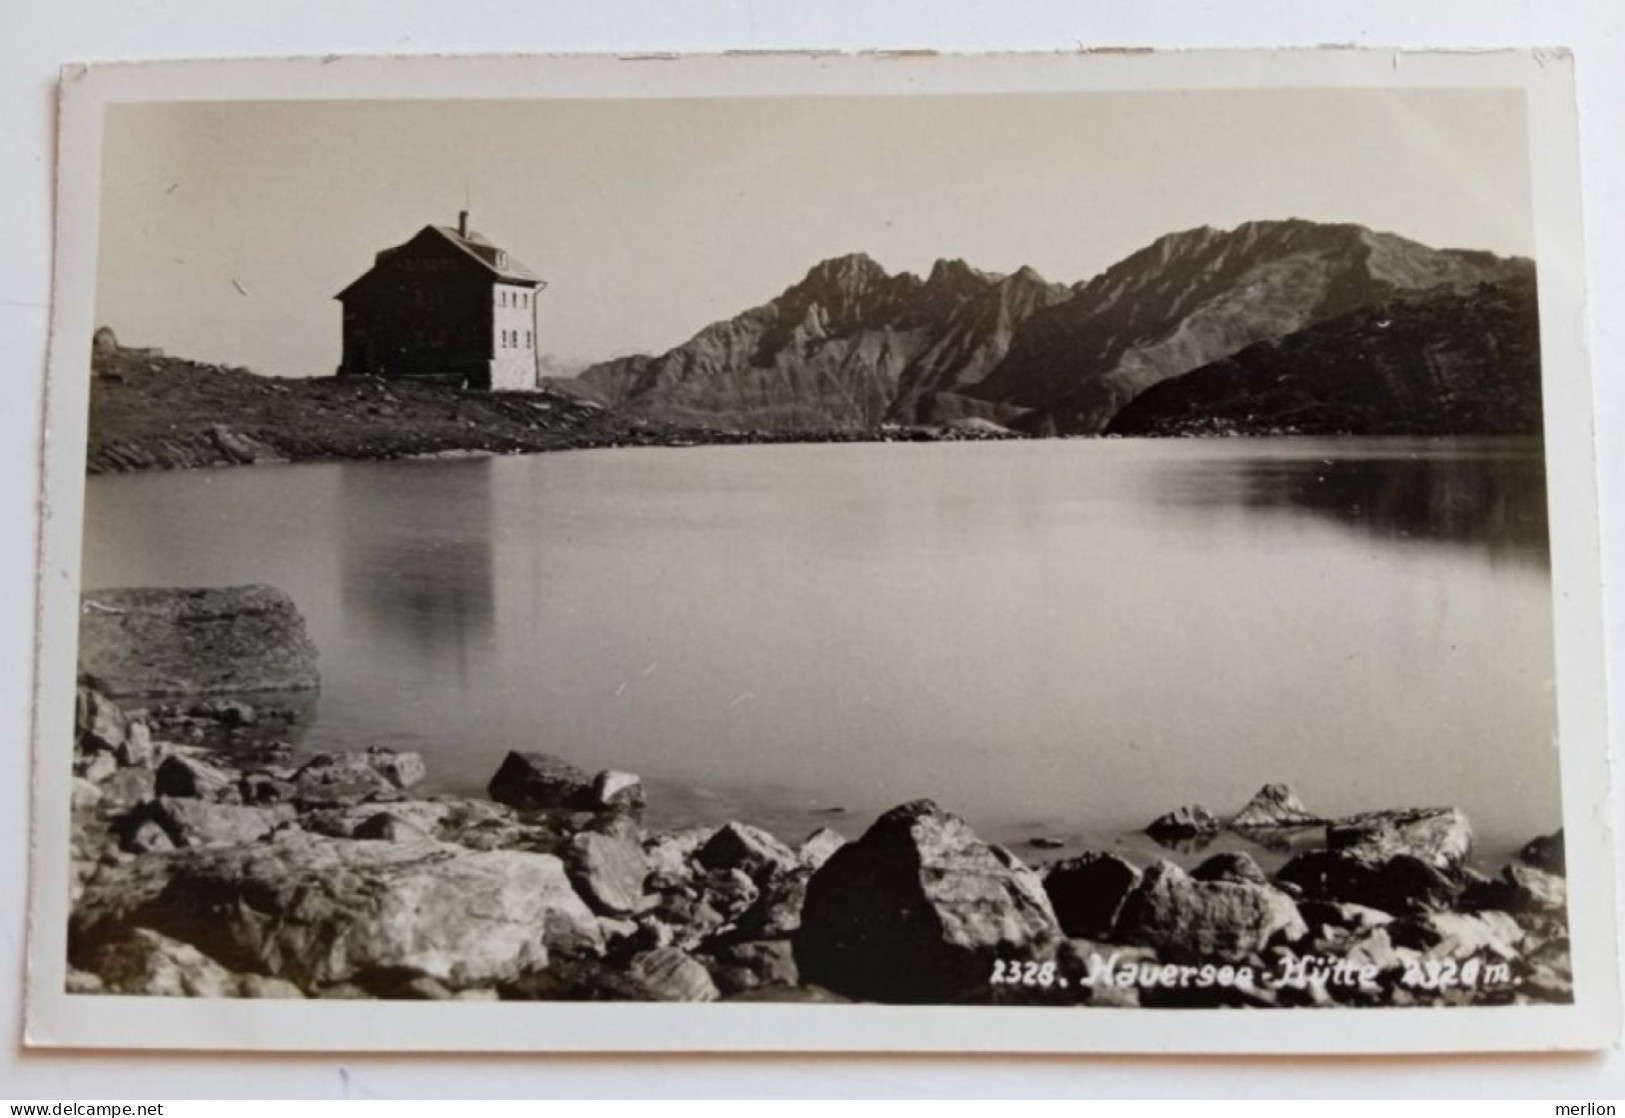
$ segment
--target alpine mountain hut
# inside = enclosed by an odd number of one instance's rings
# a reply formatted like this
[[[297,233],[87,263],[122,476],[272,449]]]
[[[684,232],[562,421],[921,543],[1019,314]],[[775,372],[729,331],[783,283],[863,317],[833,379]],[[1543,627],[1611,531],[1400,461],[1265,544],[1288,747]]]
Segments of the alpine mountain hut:
[[[534,390],[538,383],[536,296],[547,286],[539,276],[503,249],[468,227],[468,211],[462,211],[455,227],[427,225],[407,242],[378,252],[372,267],[335,297],[343,305],[342,361],[337,374],[434,381],[460,387],[502,391]]]

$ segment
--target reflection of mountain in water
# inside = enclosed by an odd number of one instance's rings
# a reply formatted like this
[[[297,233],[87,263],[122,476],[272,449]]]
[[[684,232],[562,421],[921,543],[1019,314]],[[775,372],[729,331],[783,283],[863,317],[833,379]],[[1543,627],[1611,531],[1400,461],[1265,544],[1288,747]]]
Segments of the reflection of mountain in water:
[[[1420,447],[1416,452],[1340,456],[1337,447],[1328,444],[1325,457],[1259,457],[1211,463],[1199,474],[1183,475],[1168,495],[1179,503],[1233,502],[1249,508],[1310,512],[1356,531],[1392,542],[1427,542],[1470,547],[1490,556],[1545,567],[1550,563],[1544,465],[1538,440],[1490,440],[1461,450]]]
[[[464,462],[368,464],[344,469],[341,483],[342,599],[345,610],[363,626],[378,649],[407,649],[418,662],[442,668],[454,666],[459,677],[466,680],[491,644],[494,613],[494,590],[489,499],[489,460],[479,459]]]

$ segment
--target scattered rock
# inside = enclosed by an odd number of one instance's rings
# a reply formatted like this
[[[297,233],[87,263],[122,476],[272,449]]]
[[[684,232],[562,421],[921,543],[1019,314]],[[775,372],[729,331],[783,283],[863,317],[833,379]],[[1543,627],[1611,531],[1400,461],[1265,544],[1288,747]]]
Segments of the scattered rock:
[[[1490,911],[1473,914],[1442,912],[1431,912],[1391,925],[1389,931],[1396,944],[1417,948],[1431,958],[1448,958],[1462,961],[1477,956],[1492,955],[1502,959],[1515,959],[1525,935],[1515,920],[1505,913]]]
[[[374,754],[353,752],[317,753],[296,770],[291,777],[296,801],[304,808],[319,808],[400,800],[400,788],[374,764]]]
[[[1459,875],[1471,851],[1474,834],[1465,814],[1454,808],[1421,808],[1363,813],[1331,824],[1327,830],[1327,848],[1335,852],[1346,852],[1367,861],[1382,861],[1401,855],[1415,858],[1448,875]]]
[[[805,867],[816,870],[824,864],[830,857],[846,843],[845,837],[828,827],[820,827],[809,835],[796,850],[797,859]]]
[[[1263,786],[1231,821],[1231,827],[1238,830],[1288,828],[1326,824],[1327,820],[1310,812],[1287,784],[1271,783]]]
[[[427,975],[455,988],[487,986],[546,965],[550,950],[597,953],[603,946],[595,918],[572,889],[558,858],[514,851],[476,852],[439,842],[363,843],[291,832],[274,841],[231,847],[198,848],[138,858],[123,866],[104,870],[87,884],[70,924],[70,958],[82,960],[129,927],[145,927],[190,944],[229,968],[287,979],[305,990],[359,980],[380,972]]]
[[[442,824],[453,812],[451,805],[432,801],[404,800],[382,804],[369,803],[342,807],[307,810],[301,817],[301,827],[313,833],[342,838],[368,838],[363,829],[383,830],[386,819],[422,835],[445,838],[440,832]]]
[[[66,973],[64,992],[70,995],[78,995],[101,994],[107,992],[103,981],[95,974],[70,966]]]
[[[1124,901],[1140,880],[1140,870],[1115,854],[1090,852],[1076,858],[1053,864],[1043,878],[1043,885],[1063,933],[1070,938],[1094,939],[1109,936]]]
[[[702,867],[713,870],[739,869],[759,884],[798,865],[798,856],[768,832],[746,824],[731,822],[718,830],[695,855],[695,861]]]
[[[614,770],[607,770],[598,773],[593,779],[592,795],[595,807],[610,809],[639,809],[646,805],[646,794],[640,779],[636,774]]]
[[[1293,900],[1273,888],[1230,881],[1196,881],[1174,864],[1160,860],[1145,872],[1137,888],[1126,899],[1116,925],[1118,939],[1155,948],[1176,961],[1200,963],[1217,961],[1240,962],[1264,949],[1274,940],[1296,941],[1307,934],[1307,928]]]
[[[536,1001],[650,1001],[650,995],[641,979],[626,971],[594,958],[563,956],[552,961],[545,969],[530,972],[497,985],[497,994],[503,1000]]]
[[[645,854],[651,874],[666,875],[675,879],[686,879],[692,876],[693,870],[691,863],[694,857],[716,832],[717,828],[697,827],[653,836],[644,843]]]
[[[711,969],[713,980],[722,995],[731,996],[768,986],[793,987],[799,980],[792,945],[785,939],[734,942],[715,949],[713,956],[715,964]]]
[[[1506,882],[1510,895],[1504,907],[1513,912],[1527,911],[1557,913],[1565,912],[1567,908],[1566,880],[1558,874],[1546,872],[1534,867],[1511,864],[1503,869],[1502,880]]]
[[[132,854],[141,854],[173,850],[176,844],[166,830],[151,818],[143,818],[126,829],[121,828],[122,833],[121,848]]]
[[[689,1002],[708,1002],[717,1000],[720,995],[705,967],[690,955],[675,947],[661,947],[638,955],[631,962],[631,973],[641,982],[647,998],[658,1001]]]
[[[101,944],[84,958],[85,970],[95,975],[103,992],[128,995],[209,997],[299,998],[302,994],[294,985],[261,975],[234,973],[188,944],[143,928],[134,928],[123,938]]]
[[[258,720],[258,712],[255,707],[245,701],[230,699],[209,699],[192,705],[187,713],[193,717],[215,721],[228,728],[240,728],[255,725]]]
[[[242,802],[250,804],[268,804],[292,802],[297,794],[297,786],[292,782],[264,772],[246,773],[238,779],[238,789]]]
[[[944,1002],[986,981],[995,959],[1016,961],[1047,956],[1061,936],[1055,915],[1036,875],[1007,852],[981,841],[963,821],[924,799],[897,807],[881,816],[860,839],[841,848],[812,876],[794,941],[796,962],[805,980],[854,998],[906,1002]]]
[[[258,841],[293,821],[297,815],[289,804],[266,807],[241,806],[188,798],[161,797],[154,803],[146,806],[141,812],[145,819],[157,823],[176,847],[224,846]]]
[[[125,739],[114,752],[120,766],[128,767],[141,766],[150,766],[156,761],[156,752],[149,727],[144,721],[132,721],[128,723]]]
[[[225,771],[197,757],[171,754],[160,763],[154,772],[154,790],[160,796],[196,798],[219,802],[229,802],[240,799],[235,780]]]
[[[1379,927],[1392,923],[1395,917],[1387,912],[1361,905],[1319,900],[1299,901],[1299,912],[1311,927],[1329,926],[1352,932]]]
[[[424,830],[411,821],[399,815],[386,811],[378,811],[359,823],[349,836],[357,841],[384,841],[399,842],[434,837],[433,832]]]
[[[216,589],[126,589],[85,592],[80,616],[78,662],[81,675],[109,696],[305,690],[319,686],[315,649],[306,632],[304,620],[289,596],[275,587],[259,585]]]
[[[1066,843],[1062,840],[1046,836],[1036,836],[1028,840],[1028,844],[1037,849],[1055,850],[1064,848]]]
[[[396,750],[373,746],[363,755],[367,763],[397,789],[406,790],[421,782],[426,777],[426,767],[419,753]]]
[[[631,915],[645,910],[651,903],[644,891],[644,881],[648,868],[641,846],[630,836],[583,831],[571,841],[566,862],[570,877],[579,892],[598,913],[614,916]]]
[[[809,881],[814,871],[810,868],[802,866],[779,875],[767,882],[757,900],[737,921],[738,936],[746,939],[767,940],[785,939],[799,929]]]
[[[119,766],[115,755],[108,751],[81,755],[75,759],[73,766],[75,775],[98,785],[102,784],[118,770]]]
[[[1461,882],[1422,860],[1404,853],[1385,858],[1368,850],[1350,849],[1338,851],[1315,851],[1296,856],[1277,873],[1277,883],[1299,888],[1306,896],[1361,905],[1397,915],[1419,910],[1451,907],[1461,892]]]
[[[1561,875],[1566,873],[1565,839],[1563,828],[1550,835],[1538,837],[1526,844],[1520,853],[1520,857],[1526,864],[1545,871]]]
[[[120,769],[108,777],[101,785],[104,802],[129,807],[154,797],[156,793],[155,771],[145,766],[131,766]]]
[[[1476,882],[1467,889],[1463,898],[1463,907],[1479,910],[1499,910],[1515,914],[1562,914],[1567,908],[1566,883],[1564,877],[1522,864],[1508,864],[1498,878]]]
[[[1186,805],[1156,819],[1145,829],[1145,833],[1158,840],[1176,840],[1197,838],[1217,834],[1221,829],[1221,823],[1213,813],[1201,805]]]
[[[83,811],[92,809],[101,803],[103,796],[101,789],[94,783],[80,776],[74,776],[71,781],[70,806],[73,811]]]
[[[740,868],[708,871],[695,879],[695,889],[700,906],[713,910],[720,924],[740,918],[755,905],[761,895],[761,890],[753,879]]]
[[[545,753],[511,751],[506,757],[488,785],[487,792],[494,801],[522,810],[553,809],[592,809],[596,804],[593,778],[583,770],[565,760]]]
[[[1264,886],[1269,885],[1269,879],[1262,869],[1252,857],[1244,852],[1225,852],[1211,856],[1193,870],[1191,876],[1198,881],[1223,881]]]
[[[76,695],[76,747],[80,753],[114,753],[125,743],[127,732],[127,720],[117,704],[94,688],[80,685]]]

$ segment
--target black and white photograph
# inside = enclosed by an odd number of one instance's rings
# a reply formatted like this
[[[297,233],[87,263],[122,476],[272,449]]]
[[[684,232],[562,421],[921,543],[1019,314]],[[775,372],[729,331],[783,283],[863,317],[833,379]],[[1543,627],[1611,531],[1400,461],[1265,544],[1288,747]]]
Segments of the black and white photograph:
[[[331,65],[250,63],[211,85],[186,64],[65,74],[57,316],[52,368],[36,766],[32,1021],[37,1043],[305,1047],[364,1012],[404,1030],[368,1046],[1395,1050],[1594,1046],[1618,1034],[1599,649],[1584,617],[1599,593],[1578,235],[1565,56],[1397,56],[1307,51],[1124,57],[465,60]],[[683,1014],[617,1034],[619,1018],[670,1002]],[[256,1013],[312,1031],[258,1035]]]

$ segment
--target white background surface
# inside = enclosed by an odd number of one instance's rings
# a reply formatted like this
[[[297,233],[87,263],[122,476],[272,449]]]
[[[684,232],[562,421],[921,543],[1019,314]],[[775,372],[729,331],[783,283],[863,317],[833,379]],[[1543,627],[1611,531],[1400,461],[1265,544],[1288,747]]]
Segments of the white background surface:
[[[823,48],[1056,49],[1105,45],[1244,47],[1333,43],[1376,46],[1570,46],[1577,53],[1601,459],[1605,570],[1625,571],[1625,385],[1617,373],[1625,350],[1621,257],[1625,252],[1625,7],[1612,0],[1433,0],[1323,0],[1316,4],[1196,0],[1083,5],[1033,0],[821,4],[629,0],[565,3],[524,0],[262,3],[207,0],[9,0],[0,34],[0,351],[5,357],[0,416],[0,612],[0,829],[0,1003],[7,1013],[5,1050],[0,1052],[0,1096],[54,1099],[279,1096],[359,1097],[677,1094],[1246,1096],[1452,1095],[1527,1096],[1582,1101],[1625,1097],[1625,1056],[1316,1061],[1095,1059],[488,1058],[178,1057],[22,1053],[20,1007],[27,871],[27,769],[39,415],[49,309],[53,103],[56,68],[66,61],[287,54]],[[1607,615],[1616,708],[1625,643],[1625,612],[1615,587]]]

